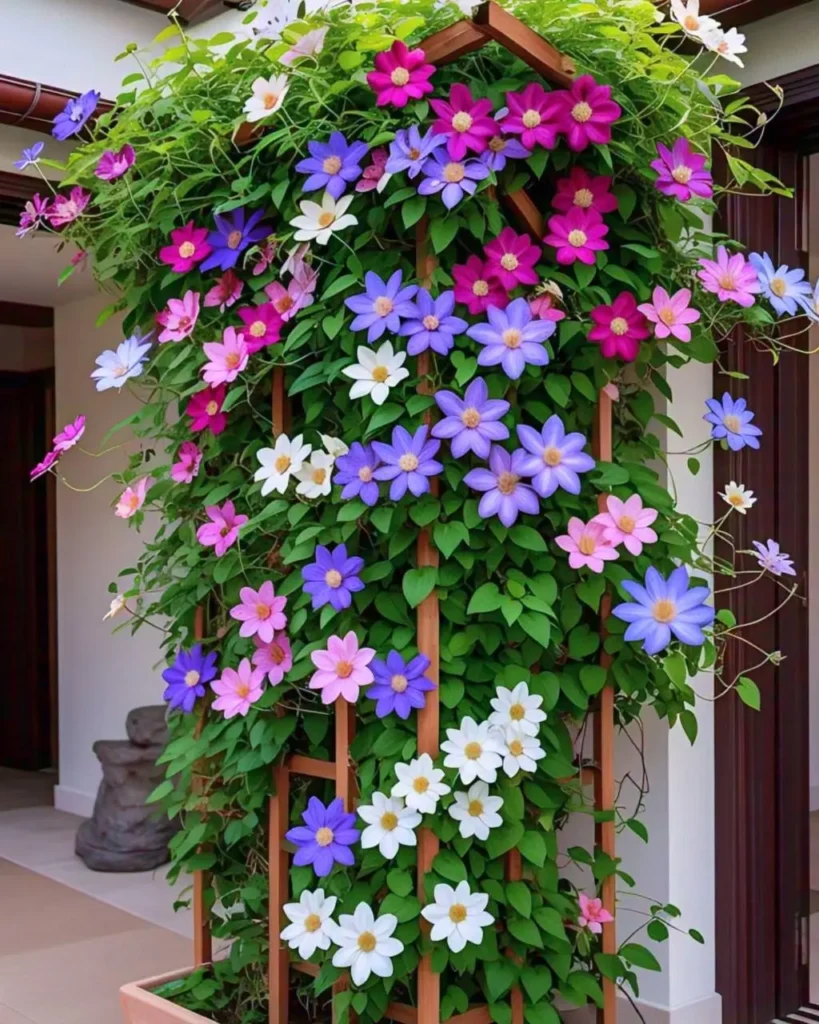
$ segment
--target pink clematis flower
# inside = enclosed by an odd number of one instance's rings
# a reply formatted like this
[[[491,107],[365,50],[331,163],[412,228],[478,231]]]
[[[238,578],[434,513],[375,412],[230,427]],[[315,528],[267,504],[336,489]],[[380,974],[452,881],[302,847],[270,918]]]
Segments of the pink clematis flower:
[[[228,327],[224,330],[222,342],[211,342],[203,344],[203,350],[209,360],[202,369],[203,379],[212,386],[232,382],[246,368],[249,355],[243,334],[239,333],[232,327]]]
[[[267,346],[280,341],[283,320],[271,302],[256,306],[245,307],[236,311],[245,325],[242,331],[249,356]]]
[[[683,137],[677,139],[670,150],[661,143],[657,144],[659,159],[652,161],[650,166],[659,174],[655,184],[657,189],[664,194],[675,197],[682,202],[687,202],[695,195],[704,198],[710,198],[713,194],[713,185],[711,173],[705,169],[706,156],[692,151],[687,139]]]
[[[598,84],[592,76],[584,75],[575,79],[568,90],[555,92],[555,95],[561,105],[561,119],[560,130],[566,134],[568,147],[575,152],[583,151],[589,144],[604,145],[611,141],[611,124],[619,118],[622,112],[620,106],[611,99],[612,87]]]
[[[558,322],[566,317],[566,313],[554,307],[555,297],[547,293],[543,293],[529,300],[529,304],[532,314],[540,319]]]
[[[189,272],[212,252],[212,248],[206,241],[209,232],[208,228],[196,228],[192,220],[183,227],[171,231],[172,244],[162,248],[159,255],[161,262],[170,265],[173,271],[179,273]]]
[[[222,557],[238,538],[240,528],[248,522],[248,515],[236,514],[233,502],[228,499],[221,508],[215,505],[206,507],[205,511],[210,521],[200,526],[197,532],[197,540],[204,546],[213,546],[218,557]]]
[[[360,687],[373,683],[374,677],[372,672],[368,667],[376,652],[370,648],[359,648],[356,633],[350,630],[343,639],[337,636],[331,636],[328,641],[327,649],[313,652],[310,657],[317,670],[310,679],[309,688],[321,691],[322,704],[331,704],[340,697],[353,704],[358,699]]]
[[[265,673],[271,685],[277,685],[283,680],[285,675],[292,667],[293,661],[291,648],[289,640],[284,633],[277,633],[270,642],[266,643],[257,635],[253,638],[256,649],[252,656],[253,665]]]
[[[578,918],[578,923],[581,928],[587,928],[592,934],[602,934],[604,924],[611,923],[614,919],[610,912],[603,908],[602,900],[598,898],[590,898],[581,892],[578,897],[580,908],[580,914]]]
[[[609,381],[602,389],[602,390],[612,402],[619,401],[620,396],[619,389],[615,383]]]
[[[168,300],[167,308],[155,316],[157,321],[164,329],[157,338],[160,343],[181,341],[191,335],[197,322],[200,310],[200,294],[189,289],[182,299],[172,298]]]
[[[277,242],[274,236],[271,236],[259,245],[259,254],[252,271],[253,276],[258,276],[266,272],[275,257],[277,249]]]
[[[589,340],[600,344],[602,354],[606,358],[620,358],[630,361],[637,358],[641,341],[648,337],[650,333],[646,319],[638,308],[635,297],[627,292],[621,292],[611,305],[602,305],[593,309],[590,315],[596,326],[588,334]]]
[[[42,476],[56,465],[62,455],[62,451],[55,448],[47,453],[41,462],[36,465],[30,472],[30,483]]]
[[[31,200],[27,201],[20,217],[19,226],[15,233],[16,237],[20,238],[24,237],[41,226],[45,220],[48,220],[51,212],[51,205],[48,196],[44,199],[37,193],[32,196]]]
[[[264,672],[260,669],[252,669],[250,661],[243,657],[237,670],[229,668],[223,668],[221,678],[211,681],[211,689],[218,695],[212,706],[214,710],[222,711],[226,720],[238,715],[246,716],[254,703],[263,695]]]
[[[127,487],[118,500],[115,510],[115,515],[123,519],[131,518],[144,504],[148,488],[151,481],[149,477],[142,477],[134,485]]]
[[[48,218],[52,227],[60,227],[73,222],[82,214],[91,199],[91,193],[86,191],[79,186],[75,186],[71,191],[69,197],[57,194],[53,201],[48,214]]]
[[[556,248],[556,260],[562,265],[569,265],[578,260],[587,265],[593,265],[595,261],[595,252],[609,249],[609,245],[605,238],[608,232],[608,228],[599,212],[592,208],[584,209],[573,205],[567,214],[557,214],[551,217],[548,222],[549,233],[544,238],[545,243]]]
[[[309,267],[305,262],[296,268],[287,288],[279,281],[270,283],[265,287],[265,291],[276,311],[284,322],[292,318],[299,310],[312,304],[314,300],[313,295],[317,284],[318,272]]]
[[[53,439],[54,450],[61,453],[67,451],[79,442],[85,431],[86,419],[85,415],[79,415],[73,422],[66,425]]]
[[[214,307],[218,306],[221,312],[234,305],[241,295],[244,286],[233,270],[228,270],[218,279],[216,283],[206,294],[204,301],[205,307]]]
[[[552,206],[559,211],[567,213],[574,207],[585,209],[594,209],[601,214],[613,212],[618,208],[617,197],[610,192],[612,181],[610,176],[591,176],[582,168],[576,165],[571,170],[568,176],[557,181],[557,191],[552,201]]]
[[[451,86],[449,101],[432,99],[429,103],[439,118],[433,124],[434,133],[448,136],[447,148],[450,156],[457,161],[464,160],[468,149],[480,154],[487,148],[488,140],[497,132],[497,125],[491,115],[492,103],[489,99],[474,100],[470,91],[466,85],[459,83]]]
[[[201,431],[209,428],[214,435],[220,434],[226,427],[227,417],[222,408],[226,395],[226,389],[224,385],[204,389],[194,394],[189,401],[185,413],[192,418],[191,429],[197,431]]]
[[[386,173],[386,163],[389,155],[387,150],[383,148],[377,148],[370,153],[372,163],[364,169],[362,176],[355,185],[355,191],[360,192],[368,192],[374,190],[381,191],[391,176]]]
[[[471,315],[485,312],[491,305],[504,310],[511,300],[506,290],[498,279],[492,275],[489,265],[476,255],[470,255],[465,265],[455,265],[451,271],[455,283],[454,290],[455,301],[466,305]]]
[[[428,81],[435,70],[434,65],[426,63],[426,57],[423,49],[417,48],[410,51],[402,40],[396,40],[389,50],[376,54],[374,60],[375,70],[366,74],[367,82],[377,95],[376,106],[392,105],[397,108],[404,108],[410,100],[417,100],[433,91],[433,85]]]
[[[529,235],[525,234],[518,235],[512,227],[505,227],[499,236],[484,246],[484,252],[487,258],[487,269],[492,276],[496,277],[508,292],[521,284],[537,284],[538,276],[534,268],[541,254],[540,247],[533,244]]]
[[[131,144],[126,144],[117,152],[110,150],[105,151],[100,158],[94,172],[97,177],[106,181],[114,180],[125,174],[135,164],[135,152]]]
[[[641,496],[634,493],[625,502],[613,495],[608,495],[606,499],[606,511],[595,516],[592,522],[600,524],[603,528],[605,541],[615,546],[623,544],[630,553],[636,556],[642,553],[643,545],[657,542],[657,533],[649,527],[657,520],[658,510],[643,507]]]
[[[567,534],[554,538],[560,548],[569,553],[569,566],[573,569],[588,567],[592,572],[599,573],[603,570],[605,561],[617,559],[618,553],[614,546],[605,539],[603,526],[593,519],[585,525],[577,516],[569,519]]]
[[[703,258],[698,261],[702,269],[697,274],[705,290],[717,294],[720,302],[733,301],[746,308],[752,306],[755,301],[754,295],[760,291],[761,287],[756,271],[740,252],[730,255],[725,246],[719,245],[716,261]]]
[[[170,473],[172,479],[179,483],[191,483],[198,474],[203,456],[196,444],[191,441],[186,441],[181,444],[178,454],[179,461],[172,465]]]
[[[670,335],[683,342],[689,342],[691,338],[691,331],[688,325],[699,320],[701,316],[700,312],[690,307],[691,291],[684,288],[679,290],[671,297],[665,289],[659,286],[654,289],[651,303],[644,303],[637,307],[647,318],[651,322],[655,324],[654,333],[656,338],[665,339]]]
[[[506,94],[508,113],[500,123],[501,130],[508,134],[520,135],[523,146],[531,151],[538,145],[550,150],[555,148],[561,125],[561,115],[562,107],[555,92],[547,93],[539,83],[530,83],[519,93],[510,92]]]
[[[265,643],[271,643],[276,631],[284,630],[287,623],[287,617],[284,613],[288,598],[276,595],[272,581],[265,581],[257,591],[247,586],[240,589],[241,603],[233,607],[230,612],[231,617],[241,622],[240,635],[244,637],[258,636]]]

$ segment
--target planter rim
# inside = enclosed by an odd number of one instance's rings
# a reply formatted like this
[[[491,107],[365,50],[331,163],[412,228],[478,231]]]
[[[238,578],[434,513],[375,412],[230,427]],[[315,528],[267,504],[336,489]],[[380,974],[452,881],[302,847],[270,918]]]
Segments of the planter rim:
[[[178,1024],[213,1024],[213,1019],[177,1005],[165,998],[156,994],[154,990],[163,985],[187,976],[197,968],[187,967],[156,976],[125,984],[120,989],[120,1000],[125,1024],[163,1024],[167,1021],[172,1021]]]

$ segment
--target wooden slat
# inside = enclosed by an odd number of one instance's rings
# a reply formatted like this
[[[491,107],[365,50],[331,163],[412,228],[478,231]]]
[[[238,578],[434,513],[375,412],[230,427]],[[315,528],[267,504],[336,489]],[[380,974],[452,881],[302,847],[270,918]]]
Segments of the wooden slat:
[[[399,1022],[399,1024],[417,1024],[418,1018],[418,1010],[414,1007],[406,1004],[396,1003],[391,1003],[387,1005],[384,1015],[385,1018]]]
[[[280,932],[285,922],[282,907],[287,900],[288,888],[288,854],[281,849],[281,839],[288,828],[289,814],[289,770],[285,765],[275,767],[272,774],[273,792],[268,803],[268,862],[269,896],[269,995],[268,1017],[269,1024],[286,1024],[288,1016],[289,978],[287,945],[280,939]]]
[[[316,778],[336,780],[336,762],[326,761],[299,754],[293,754],[288,761],[288,766],[291,773]]]
[[[511,849],[505,856],[505,877],[507,882],[520,881],[523,876],[521,855],[519,849]],[[512,1016],[512,1024],[523,1024],[524,1018],[524,1003],[522,990],[518,985],[511,990],[510,997]],[[511,949],[506,951],[509,957],[517,962],[518,960]]]
[[[492,1019],[488,1006],[475,1006],[462,1014],[453,1016],[448,1019],[447,1024],[490,1024]]]
[[[462,20],[427,38],[420,43],[428,62],[437,66],[441,66],[451,62],[468,53],[473,52],[486,45],[489,40],[486,34],[468,20]]]
[[[320,966],[309,962],[299,961],[292,964],[293,969],[301,973],[303,973],[313,977],[317,977],[320,971]]]
[[[334,774],[336,785],[336,796],[343,799],[346,812],[350,812],[354,810],[356,791],[355,775],[349,749],[355,734],[355,707],[340,697],[335,704],[335,751]]]
[[[277,366],[273,368],[271,392],[271,410],[273,425],[273,437],[288,430],[290,426],[290,408],[285,385],[285,370],[283,366]]]
[[[532,199],[523,188],[515,192],[503,195],[502,201],[509,209],[511,214],[521,228],[529,233],[537,244],[541,242],[546,232],[546,225],[545,220]]]
[[[206,892],[210,885],[210,873],[201,870],[194,872],[193,883],[193,905],[194,967],[212,962],[212,939],[209,916],[206,901]],[[195,609],[193,634],[196,641],[201,640],[205,633],[205,608],[201,605]],[[196,773],[202,770],[203,764],[197,764],[194,769],[193,788],[194,793],[200,793],[203,787],[202,778]],[[197,739],[200,735],[204,724],[207,706],[202,703],[194,733]]]
[[[490,0],[476,8],[473,14],[474,23],[484,33],[521,59],[540,75],[557,86],[566,87],[571,84],[574,71],[574,65],[554,47],[530,28]]]

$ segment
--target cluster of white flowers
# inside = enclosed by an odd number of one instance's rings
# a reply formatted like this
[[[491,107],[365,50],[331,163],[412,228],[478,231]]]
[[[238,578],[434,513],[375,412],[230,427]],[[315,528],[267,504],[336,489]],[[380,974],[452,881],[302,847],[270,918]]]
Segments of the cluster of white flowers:
[[[253,478],[257,482],[262,481],[261,495],[266,497],[272,490],[282,495],[286,492],[292,476],[298,480],[296,493],[310,499],[329,495],[332,487],[332,469],[336,458],[347,453],[349,449],[342,440],[324,435],[320,435],[325,450],[314,450],[310,444],[304,443],[302,434],[291,439],[284,433],[277,435],[274,447],[261,448],[257,454],[260,465]]]
[[[673,17],[680,25],[688,36],[694,39],[711,51],[740,66],[744,66],[739,54],[746,53],[745,37],[734,28],[725,31],[717,20],[699,13],[700,0],[671,0],[671,12]]]
[[[358,346],[357,351],[357,363],[345,368],[342,372],[354,381],[349,394],[354,399],[369,396],[376,405],[382,405],[388,398],[390,389],[409,376],[409,372],[403,365],[407,357],[407,352],[394,352],[392,344],[388,341],[383,343],[375,352],[368,346]]]

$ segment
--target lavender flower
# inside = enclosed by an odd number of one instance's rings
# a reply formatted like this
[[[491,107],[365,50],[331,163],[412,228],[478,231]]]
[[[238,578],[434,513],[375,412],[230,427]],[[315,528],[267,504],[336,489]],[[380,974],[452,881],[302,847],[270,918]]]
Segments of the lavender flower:
[[[747,259],[756,272],[763,296],[767,298],[776,313],[780,316],[795,316],[798,308],[813,291],[810,282],[805,280],[805,271],[800,268],[789,268],[786,264],[776,268],[768,254],[751,253]]]
[[[667,580],[653,566],[647,570],[644,587],[631,580],[623,580],[622,587],[635,601],[621,604],[612,609],[614,616],[629,624],[625,634],[626,641],[642,640],[644,652],[655,655],[668,646],[673,635],[685,645],[700,646],[706,641],[701,627],[712,624],[715,610],[704,603],[710,595],[708,587],[696,587],[689,589],[689,575],[684,565],[671,572]]]
[[[492,400],[488,398],[488,388],[483,378],[475,378],[467,388],[463,400],[451,391],[440,391],[435,394],[436,403],[445,417],[433,426],[432,437],[451,439],[451,452],[454,458],[462,458],[469,450],[482,459],[488,458],[492,441],[500,441],[509,437],[509,429],[499,420],[509,411],[510,403],[501,399]]]
[[[549,364],[549,353],[542,345],[556,331],[556,322],[548,320],[534,320],[528,301],[523,297],[513,300],[504,310],[491,306],[487,310],[488,323],[478,323],[469,328],[466,333],[484,347],[478,357],[478,364],[484,366],[494,366],[499,364],[510,379],[515,380],[521,376],[527,364],[542,366]]]
[[[44,147],[44,142],[38,141],[31,147],[22,150],[20,159],[14,161],[13,166],[19,170],[23,170],[30,166],[36,165],[39,160],[40,155]]]
[[[211,652],[205,655],[200,644],[196,644],[187,652],[180,649],[177,654],[174,663],[161,674],[167,685],[162,698],[168,702],[170,710],[178,709],[186,713],[192,712],[197,698],[205,696],[206,690],[205,684],[214,679],[217,673],[216,663],[217,653]]]
[[[391,650],[385,662],[375,658],[370,665],[376,680],[365,693],[368,698],[377,701],[375,712],[378,718],[383,718],[392,713],[407,720],[413,708],[418,709],[424,707],[426,702],[425,693],[435,689],[436,684],[424,676],[431,662],[424,654],[419,654],[407,663],[396,651]]]
[[[250,246],[269,236],[273,230],[269,224],[258,224],[264,214],[262,210],[254,211],[246,220],[246,212],[244,208],[238,208],[226,214],[214,214],[214,220],[218,229],[209,233],[207,243],[213,250],[201,264],[200,271],[206,271],[217,267],[224,272],[235,267],[240,254]]]
[[[447,209],[453,209],[465,195],[473,195],[477,187],[476,182],[489,177],[490,171],[486,164],[477,159],[456,160],[449,158],[446,151],[442,148],[435,151],[422,167],[422,172],[425,178],[418,187],[419,194],[426,195],[441,193],[443,202]]]
[[[305,582],[302,590],[312,595],[312,606],[314,610],[318,609],[329,603],[338,612],[350,607],[353,593],[364,589],[364,585],[358,575],[364,566],[363,559],[355,556],[348,557],[346,545],[342,543],[336,546],[333,551],[322,545],[317,546],[315,553],[316,561],[302,568],[302,576]]]
[[[594,459],[582,451],[587,442],[585,436],[579,432],[566,434],[564,424],[558,415],[552,415],[539,431],[525,425],[518,425],[517,430],[518,437],[527,454],[521,463],[521,470],[524,476],[532,477],[532,486],[541,497],[548,498],[560,487],[572,494],[580,494],[581,484],[578,474],[587,472],[595,467]]]
[[[336,457],[333,483],[343,487],[341,495],[342,499],[349,500],[358,497],[367,505],[371,507],[377,503],[379,495],[379,488],[373,474],[380,464],[380,460],[375,454],[371,445],[354,442],[351,447],[349,453]]]
[[[527,159],[532,155],[531,150],[527,149],[519,139],[502,134],[500,123],[509,113],[508,108],[501,108],[492,115],[497,124],[497,133],[489,138],[486,150],[482,153],[480,158],[489,169],[497,173],[504,169],[508,159]]]
[[[360,141],[349,143],[341,132],[333,132],[327,144],[312,140],[308,145],[311,156],[299,162],[296,166],[297,171],[309,175],[303,186],[304,193],[325,189],[335,199],[339,199],[345,191],[348,184],[357,180],[362,174],[360,162],[366,155],[368,151],[367,143]]]
[[[788,555],[780,552],[780,545],[770,538],[765,545],[756,540],[752,542],[757,551],[755,555],[761,568],[776,576],[785,575],[795,576],[796,572],[793,566],[793,559]]]
[[[504,526],[511,527],[516,521],[520,512],[536,515],[539,510],[539,500],[532,487],[521,482],[523,474],[521,467],[527,455],[521,449],[512,454],[496,445],[491,448],[489,459],[489,469],[480,468],[471,470],[464,478],[464,483],[472,489],[483,493],[478,510],[480,516],[486,520],[496,514]]]
[[[409,285],[402,288],[403,272],[399,269],[392,274],[386,283],[375,273],[370,270],[365,276],[365,292],[345,300],[345,305],[354,312],[358,314],[349,326],[352,331],[368,329],[367,339],[370,344],[379,339],[386,330],[394,334],[398,333],[401,325],[401,319],[413,315],[415,308],[411,301],[418,291],[418,285]]]
[[[292,828],[285,834],[285,838],[298,847],[293,859],[294,866],[312,865],[317,876],[324,877],[330,874],[335,863],[351,867],[354,863],[354,856],[349,846],[359,841],[359,830],[353,827],[355,823],[355,815],[344,811],[343,799],[337,797],[326,807],[317,797],[310,797],[307,809],[301,814],[305,825]]]
[[[78,133],[94,113],[100,98],[100,93],[91,89],[80,97],[69,99],[64,108],[54,119],[52,133],[53,137],[63,141]]]
[[[396,426],[393,430],[391,444],[376,441],[372,442],[374,450],[384,464],[375,470],[374,475],[375,479],[392,481],[389,494],[391,500],[396,501],[400,500],[408,489],[416,498],[430,490],[429,477],[434,476],[442,471],[442,465],[433,458],[440,446],[440,441],[427,441],[428,427],[424,424],[412,436],[404,427]]]
[[[431,127],[422,137],[418,125],[412,125],[409,129],[399,130],[390,146],[390,154],[386,164],[386,172],[392,174],[406,170],[409,178],[414,178],[422,171],[424,162],[438,147],[446,144],[447,136],[440,134],[436,134]]]
[[[408,354],[414,356],[430,348],[440,355],[447,355],[454,346],[454,337],[463,333],[467,329],[468,323],[459,317],[452,315],[455,305],[454,291],[445,291],[434,300],[427,289],[419,288],[416,295],[411,316],[401,327],[399,333],[410,338],[407,348]]]
[[[721,401],[714,398],[706,400],[706,405],[710,411],[703,418],[712,425],[711,437],[716,440],[725,440],[732,451],[738,451],[747,446],[756,449],[760,447],[758,437],[762,435],[762,430],[751,423],[755,414],[747,410],[747,404],[744,398],[733,400],[730,394],[725,392]]]

